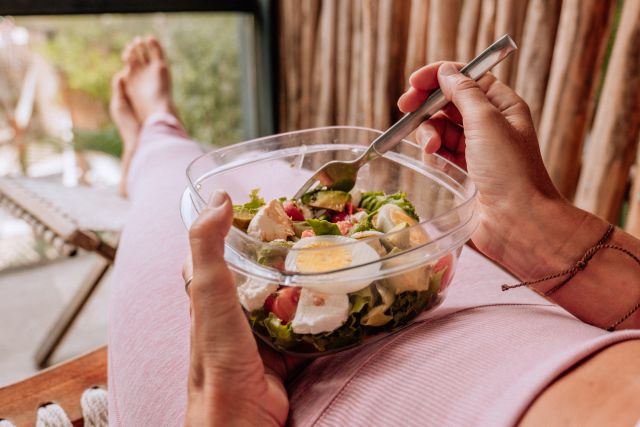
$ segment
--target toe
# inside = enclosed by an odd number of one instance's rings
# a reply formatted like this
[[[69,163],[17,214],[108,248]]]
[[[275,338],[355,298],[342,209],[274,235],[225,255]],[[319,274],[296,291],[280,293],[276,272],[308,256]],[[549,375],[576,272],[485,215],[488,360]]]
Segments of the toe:
[[[111,81],[111,83],[113,95],[118,94],[121,89],[124,82],[125,74],[125,70],[121,70],[114,74],[114,75]]]
[[[141,37],[136,37],[134,40],[134,48],[138,55],[139,59],[139,61],[143,64],[145,64],[149,62],[149,54],[145,43],[143,38]]]
[[[110,103],[110,109],[112,114],[121,108],[125,100],[124,81],[125,74],[124,71],[118,71],[113,77],[111,81],[111,90],[112,88]]]
[[[130,58],[132,54],[132,50],[133,46],[131,42],[127,44],[123,50],[121,57],[122,61],[126,63],[128,63]]]
[[[123,58],[125,62],[130,69],[134,69],[140,66],[142,63],[141,57],[138,51],[137,47],[135,43],[130,43],[125,50],[123,54]]]
[[[149,53],[151,61],[164,61],[165,58],[163,50],[158,40],[154,36],[149,36],[146,41],[147,49]]]

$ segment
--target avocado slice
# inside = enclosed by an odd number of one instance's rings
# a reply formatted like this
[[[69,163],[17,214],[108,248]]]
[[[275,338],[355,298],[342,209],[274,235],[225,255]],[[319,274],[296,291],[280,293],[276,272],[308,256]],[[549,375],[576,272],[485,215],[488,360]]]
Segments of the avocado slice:
[[[246,232],[248,228],[249,224],[255,215],[255,214],[248,210],[241,207],[234,208],[233,215],[233,225],[242,230]]]
[[[399,224],[398,224],[388,231],[388,232],[382,240],[382,242],[390,252],[394,247],[403,250],[409,249],[411,246],[410,236],[411,237],[409,230],[405,230],[411,227],[408,224],[404,222]]]
[[[339,212],[343,211],[346,204],[351,200],[351,196],[348,192],[333,190],[324,190],[302,196],[302,202],[312,207],[317,208],[327,209]]]
[[[293,243],[285,240],[275,240],[265,244],[258,249],[257,254],[257,263],[280,270],[284,270],[284,263],[289,250],[293,245]]]

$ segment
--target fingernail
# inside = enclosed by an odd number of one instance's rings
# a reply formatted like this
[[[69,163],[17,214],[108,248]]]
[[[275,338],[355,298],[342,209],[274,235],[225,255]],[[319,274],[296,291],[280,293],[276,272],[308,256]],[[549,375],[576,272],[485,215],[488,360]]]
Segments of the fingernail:
[[[209,205],[211,207],[218,207],[222,205],[225,200],[225,192],[221,190],[216,190],[216,191],[210,200]]]
[[[438,71],[439,74],[446,77],[446,76],[450,76],[455,74],[458,73],[458,69],[451,63],[449,62],[445,62],[445,63],[441,65]]]

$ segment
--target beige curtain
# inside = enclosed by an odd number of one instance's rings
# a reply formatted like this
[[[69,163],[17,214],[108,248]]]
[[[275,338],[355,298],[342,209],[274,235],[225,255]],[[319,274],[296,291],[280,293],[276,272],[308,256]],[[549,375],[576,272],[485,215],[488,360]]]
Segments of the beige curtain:
[[[279,0],[280,94],[280,130],[284,131],[335,124],[363,126],[384,129],[400,117],[395,101],[406,88],[409,74],[425,64],[440,60],[467,61],[504,33],[510,33],[520,47],[517,53],[493,70],[497,77],[514,88],[529,104],[546,165],[560,191],[579,205],[616,223],[622,208],[627,200],[632,204],[634,215],[640,215],[640,196],[629,198],[628,191],[640,133],[640,14],[640,1],[587,0]]]

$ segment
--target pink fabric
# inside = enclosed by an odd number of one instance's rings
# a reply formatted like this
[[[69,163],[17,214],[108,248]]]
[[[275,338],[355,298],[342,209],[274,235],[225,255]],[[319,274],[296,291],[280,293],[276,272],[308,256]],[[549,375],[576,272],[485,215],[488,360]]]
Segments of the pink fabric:
[[[640,337],[640,331],[608,333],[580,322],[527,289],[522,288],[505,293],[500,291],[500,284],[515,280],[474,251],[464,248],[455,280],[442,307],[400,333],[357,349],[315,360],[288,387],[291,400],[290,424],[295,426],[376,425],[464,426],[469,425],[509,426],[514,424],[534,398],[562,372],[589,355],[613,343]],[[179,217],[179,198],[186,185],[185,167],[201,153],[199,146],[189,140],[173,116],[159,115],[148,119],[141,135],[139,148],[130,173],[131,214],[122,236],[111,283],[109,361],[109,392],[110,426],[176,426],[182,424],[186,403],[189,314],[180,271],[187,247],[187,234]]]

